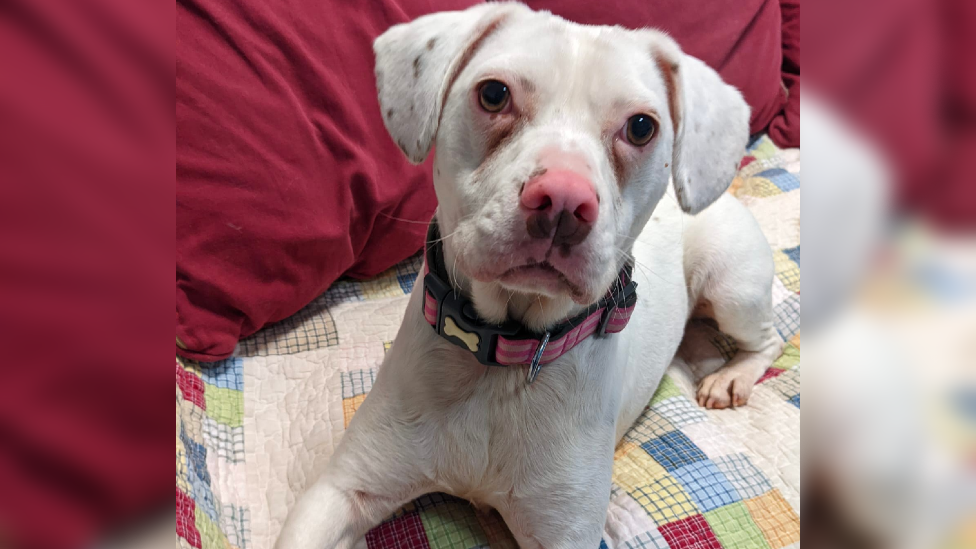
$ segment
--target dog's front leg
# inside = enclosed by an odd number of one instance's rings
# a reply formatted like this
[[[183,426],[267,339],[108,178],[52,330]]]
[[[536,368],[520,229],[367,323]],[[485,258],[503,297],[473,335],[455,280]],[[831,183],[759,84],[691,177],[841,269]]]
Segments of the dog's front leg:
[[[350,425],[324,473],[309,486],[290,512],[275,545],[275,549],[349,549],[355,546],[367,531],[410,500],[430,491],[433,487],[419,471],[417,465],[420,461],[408,426],[397,421],[379,394],[372,394],[365,401]],[[378,380],[373,392],[381,393]]]

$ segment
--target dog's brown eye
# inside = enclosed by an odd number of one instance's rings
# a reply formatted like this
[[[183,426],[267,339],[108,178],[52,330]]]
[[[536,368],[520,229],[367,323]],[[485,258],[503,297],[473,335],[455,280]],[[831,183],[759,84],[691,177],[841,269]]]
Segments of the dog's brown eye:
[[[480,104],[487,112],[496,113],[502,111],[509,101],[509,91],[507,86],[502,82],[495,80],[489,80],[482,84],[479,91]]]
[[[647,144],[653,136],[655,131],[655,121],[651,116],[644,114],[639,114],[631,117],[627,123],[626,133],[628,141],[635,146],[642,146]]]

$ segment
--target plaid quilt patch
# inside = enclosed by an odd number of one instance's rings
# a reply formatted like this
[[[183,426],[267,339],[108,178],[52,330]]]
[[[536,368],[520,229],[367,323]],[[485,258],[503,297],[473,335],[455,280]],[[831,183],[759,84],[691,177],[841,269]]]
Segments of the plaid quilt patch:
[[[800,378],[800,339],[799,152],[778,150],[765,135],[753,142],[729,191],[750,208],[771,241],[783,245],[773,250],[776,275],[773,291],[775,327],[786,344],[783,354],[757,383],[747,410],[704,411],[693,401],[693,389],[679,371],[668,371],[651,401],[616,450],[608,525],[600,548],[655,549],[777,549],[799,545],[800,531],[798,482],[799,460],[785,472],[775,445],[753,443],[747,429],[729,434],[730,426],[749,425],[751,413],[794,423],[799,438]],[[392,336],[370,337],[343,323],[344,314],[369,307],[370,314],[399,315],[423,264],[419,253],[369,281],[341,280],[297,314],[241,341],[234,358],[208,365],[176,358],[176,534],[179,547],[203,549],[268,549],[276,529],[267,527],[266,507],[281,490],[249,494],[264,474],[247,445],[254,431],[245,418],[245,370],[262,359],[300,357],[324,350],[341,354],[350,366],[323,376],[321,392],[335,395],[335,416],[328,416],[337,434],[344,430],[372,387],[382,355],[390,349]],[[465,501],[443,494],[429,494],[409,504],[366,535],[368,548],[433,549],[513,548],[518,547],[498,513],[478,510]],[[736,353],[734,342],[720,334],[712,343],[726,360]],[[766,205],[772,203],[795,205],[773,211]],[[261,519],[252,524],[252,513]]]

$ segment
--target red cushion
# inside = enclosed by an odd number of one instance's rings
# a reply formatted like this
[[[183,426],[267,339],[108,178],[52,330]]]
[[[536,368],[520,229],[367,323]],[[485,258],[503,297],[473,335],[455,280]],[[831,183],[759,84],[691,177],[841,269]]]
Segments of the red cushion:
[[[372,40],[393,24],[414,18],[422,13],[386,0],[364,11],[358,3],[261,0],[234,2],[201,0],[177,5],[177,275],[177,337],[187,349],[176,352],[193,359],[214,360],[230,355],[238,339],[296,312],[343,274],[359,277],[372,276],[421,249],[425,226],[398,220],[429,221],[436,205],[428,166],[411,167],[386,133],[379,113],[373,73]],[[423,5],[425,10],[454,9],[471,2],[450,1]]]
[[[177,5],[177,335],[183,356],[212,361],[230,355],[238,339],[296,312],[343,274],[361,277],[376,274],[421,248],[424,225],[398,220],[427,221],[436,206],[428,166],[410,166],[384,130],[376,100],[371,41],[390,26],[433,11],[464,8],[473,0],[377,1],[364,11],[358,3],[254,0],[235,2],[199,0]],[[661,27],[671,33],[688,52],[717,67],[724,77],[740,89],[752,107],[752,131],[761,131],[782,108],[786,98],[780,79],[780,11],[776,0],[712,0],[698,8],[688,5],[700,0],[629,1],[613,4],[578,1],[537,1],[528,3],[582,23]]]

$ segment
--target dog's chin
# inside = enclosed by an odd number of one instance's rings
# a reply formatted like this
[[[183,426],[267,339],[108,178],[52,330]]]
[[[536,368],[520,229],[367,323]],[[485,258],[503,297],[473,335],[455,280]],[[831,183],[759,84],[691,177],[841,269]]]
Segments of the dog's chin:
[[[579,286],[571,281],[561,272],[548,263],[519,266],[508,270],[498,277],[499,284],[507,290],[524,294],[537,294],[551,298],[568,298],[579,304],[585,304],[586,293]]]

